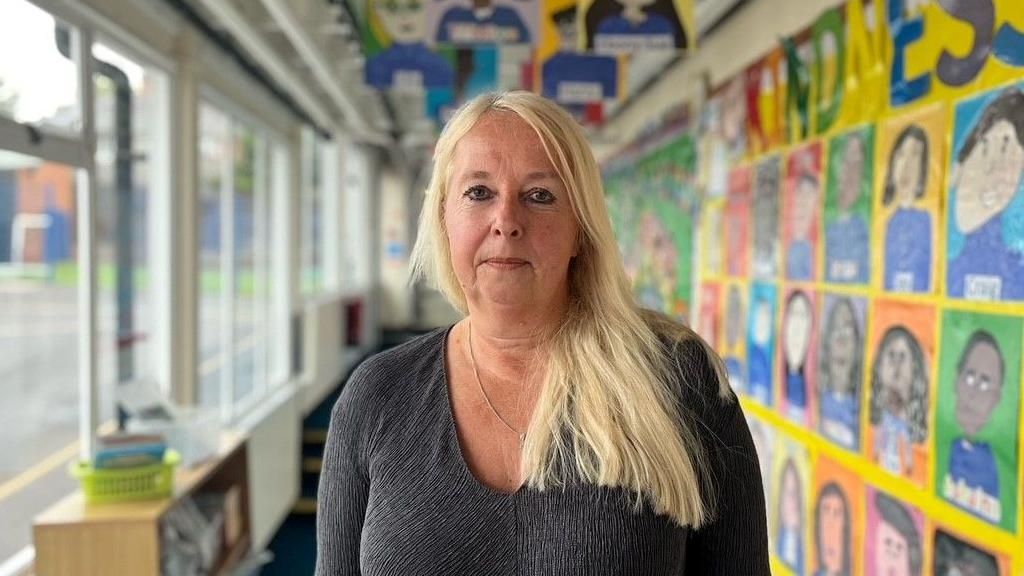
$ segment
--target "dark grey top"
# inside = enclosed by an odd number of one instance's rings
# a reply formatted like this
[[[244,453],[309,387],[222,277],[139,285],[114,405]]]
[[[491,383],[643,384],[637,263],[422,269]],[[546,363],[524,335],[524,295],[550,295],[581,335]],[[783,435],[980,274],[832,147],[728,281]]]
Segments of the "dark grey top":
[[[526,487],[510,495],[483,486],[469,471],[461,452],[449,401],[445,357],[448,330],[440,329],[368,359],[354,372],[333,409],[319,488],[317,526],[318,549],[316,575],[475,575],[494,576],[587,575],[703,575],[760,576],[769,574],[765,506],[757,457],[749,431],[736,399],[722,400],[708,358],[697,342],[683,343],[677,351],[683,384],[682,407],[707,452],[717,496],[717,519],[697,531],[681,527],[646,506],[636,512],[629,491],[571,482],[566,487],[540,491]]]

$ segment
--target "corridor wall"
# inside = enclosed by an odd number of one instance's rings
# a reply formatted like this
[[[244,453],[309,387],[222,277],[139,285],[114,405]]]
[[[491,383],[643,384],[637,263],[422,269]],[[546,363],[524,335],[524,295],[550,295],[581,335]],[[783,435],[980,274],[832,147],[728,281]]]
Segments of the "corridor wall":
[[[1024,348],[1024,5],[1012,0],[984,0],[968,3],[852,0],[823,12],[807,29],[782,38],[775,49],[714,89],[703,103],[681,103],[671,128],[638,141],[606,164],[607,194],[624,256],[641,302],[686,320],[719,351],[750,420],[764,479],[774,572],[781,574],[1024,574],[1021,359]]]

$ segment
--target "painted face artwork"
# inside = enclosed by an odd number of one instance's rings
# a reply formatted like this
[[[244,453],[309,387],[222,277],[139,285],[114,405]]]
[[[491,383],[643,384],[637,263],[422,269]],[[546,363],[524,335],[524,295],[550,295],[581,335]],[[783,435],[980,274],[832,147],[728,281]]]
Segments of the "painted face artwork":
[[[809,174],[800,178],[794,199],[793,226],[794,240],[806,240],[809,236],[814,220],[818,197],[818,180]]]
[[[850,520],[846,502],[839,492],[830,492],[825,494],[820,498],[817,511],[818,515],[819,532],[818,536],[821,548],[819,562],[826,574],[839,574],[843,572],[845,561],[845,533]]]
[[[830,331],[824,335],[825,341],[825,351],[827,358],[828,381],[831,387],[835,392],[848,394],[853,391],[857,383],[852,380],[855,364],[862,361],[858,353],[858,328],[853,307],[849,300],[844,299],[836,303],[831,312]]]
[[[905,336],[899,335],[890,339],[885,347],[879,351],[880,357],[880,373],[883,397],[882,402],[883,406],[891,413],[898,416],[904,415],[911,399],[915,373],[913,354],[911,344]]]
[[[767,345],[770,340],[772,328],[771,323],[771,312],[770,303],[763,300],[758,300],[755,306],[754,315],[754,323],[753,336],[755,343],[762,346]]]
[[[813,321],[811,305],[807,297],[802,292],[798,292],[790,302],[787,308],[784,323],[784,351],[787,364],[791,371],[805,363],[810,343],[812,325]]]
[[[731,349],[737,344],[742,333],[742,323],[743,319],[742,300],[739,287],[735,285],[729,287],[727,302],[726,329],[726,338],[727,346]]]
[[[903,139],[893,153],[890,179],[895,190],[895,200],[900,207],[907,208],[913,204],[923,184],[922,179],[925,169],[925,157],[926,143],[916,136],[912,135]]]
[[[376,0],[373,5],[381,23],[388,35],[394,42],[402,44],[409,44],[421,41],[425,37],[426,29],[423,0]]]
[[[961,233],[968,234],[980,228],[991,219],[1005,210],[1021,188],[1024,177],[1024,144],[1010,120],[1003,119],[997,121],[981,135],[979,140],[959,167],[954,214]],[[1019,112],[1024,116],[1024,109]]]
[[[838,203],[841,212],[848,212],[855,205],[861,194],[861,180],[864,167],[865,153],[863,139],[858,135],[853,135],[847,140],[842,159],[843,165],[840,177]]]
[[[959,425],[969,437],[975,437],[989,421],[1002,396],[1003,384],[1003,361],[1000,351],[987,340],[976,341],[965,356],[956,380],[956,418]]]
[[[784,528],[791,529],[799,529],[801,522],[801,508],[800,501],[802,497],[800,490],[800,482],[794,465],[791,462],[787,464],[782,481],[781,493],[782,503],[782,516],[781,521]]]

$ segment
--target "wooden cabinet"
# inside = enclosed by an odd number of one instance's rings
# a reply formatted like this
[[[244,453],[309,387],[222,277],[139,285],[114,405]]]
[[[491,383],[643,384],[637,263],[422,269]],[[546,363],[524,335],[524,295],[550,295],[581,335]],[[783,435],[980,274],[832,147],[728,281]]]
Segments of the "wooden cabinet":
[[[240,561],[249,550],[251,529],[246,442],[238,435],[224,435],[217,456],[192,469],[176,471],[174,496],[163,500],[97,505],[86,504],[81,493],[77,492],[60,501],[36,518],[33,529],[35,550],[35,575],[40,576],[95,576],[128,575],[135,576],[158,575],[161,569],[162,520],[183,498],[203,493],[236,491],[237,517],[233,518],[236,541],[223,545],[212,574],[226,573]]]

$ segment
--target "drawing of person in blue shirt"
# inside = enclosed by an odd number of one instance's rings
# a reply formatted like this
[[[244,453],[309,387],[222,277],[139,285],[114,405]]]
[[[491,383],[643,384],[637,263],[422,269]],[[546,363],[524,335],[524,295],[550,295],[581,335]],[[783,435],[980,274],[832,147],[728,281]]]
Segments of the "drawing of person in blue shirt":
[[[992,300],[1024,300],[1024,93],[1016,87],[1005,90],[986,107],[958,153],[952,177],[948,290],[950,296]]]
[[[813,279],[814,261],[814,250],[810,237],[816,218],[819,193],[819,179],[812,173],[807,171],[799,174],[792,202],[792,212],[790,216],[791,237],[786,256],[786,277],[791,280],[808,281]]]
[[[777,498],[776,531],[776,556],[797,575],[803,575],[804,557],[803,535],[804,507],[803,489],[801,479],[792,458],[787,458],[782,470],[779,486],[780,491]]]
[[[756,166],[755,175],[753,221],[753,276],[764,279],[774,279],[778,270],[779,248],[779,236],[778,232],[779,214],[778,200],[779,196],[780,162],[778,155],[764,160]]]
[[[882,202],[884,206],[897,205],[887,225],[885,236],[884,288],[889,291],[908,292],[927,292],[931,286],[932,252],[932,218],[929,212],[915,207],[915,203],[926,194],[929,162],[929,144],[926,132],[917,124],[910,124],[903,129],[897,137],[889,157]]]
[[[422,0],[373,0],[370,5],[377,19],[388,35],[391,43],[385,50],[370,57],[367,61],[365,69],[366,84],[384,90],[397,86],[405,88],[450,89],[455,81],[452,65],[441,56],[431,51],[423,42],[425,36],[424,9]]]
[[[774,343],[772,337],[774,321],[774,306],[775,293],[774,286],[755,286],[752,292],[750,308],[751,312],[748,339],[747,387],[751,396],[766,406],[772,404],[772,359],[774,351]]]
[[[810,348],[813,325],[813,307],[807,294],[801,290],[795,290],[788,296],[783,314],[782,335],[784,394],[786,401],[787,415],[796,422],[804,423],[806,419],[807,395],[807,359]]]
[[[577,50],[576,16],[577,10],[574,5],[551,15],[558,29],[560,38],[560,50],[544,63],[542,69],[542,95],[564,104],[583,104],[616,98],[618,90],[618,62],[614,57],[580,53]]]
[[[454,6],[448,9],[443,15],[437,29],[436,42],[442,44],[465,45],[470,44],[531,44],[531,34],[516,9],[507,6],[499,5],[490,0],[472,0],[472,7]]]
[[[835,300],[828,312],[821,338],[821,352],[819,358],[818,384],[819,388],[819,429],[827,437],[842,446],[855,450],[859,447],[859,424],[860,390],[863,356],[863,339],[854,304],[849,297],[840,297]]]
[[[869,239],[867,223],[861,214],[854,210],[862,194],[866,154],[863,133],[855,132],[847,136],[843,150],[838,185],[838,215],[826,228],[826,276],[829,281],[840,283],[867,283],[869,279]]]
[[[967,510],[995,523],[1001,520],[1000,490],[997,466],[992,447],[988,443],[978,440],[978,435],[989,422],[1002,397],[1005,372],[1005,362],[1001,349],[993,336],[985,330],[977,330],[970,337],[957,363],[956,398],[956,420],[964,435],[953,440],[950,455],[949,469],[943,483],[942,492],[947,499]]]
[[[744,320],[744,314],[742,296],[738,285],[730,285],[726,301],[725,334],[726,340],[724,361],[729,380],[733,387],[742,392],[747,392],[742,358],[737,354],[737,347],[742,334],[742,324]]]
[[[914,472],[913,444],[923,444],[927,437],[928,380],[926,358],[919,343],[912,333],[904,327],[899,325],[889,328],[883,335],[873,362],[871,379],[870,418],[874,431],[872,459],[890,473],[910,477]]]
[[[587,37],[586,48],[601,54],[618,54],[656,50],[669,50],[687,47],[687,38],[673,0],[595,0],[588,9],[585,19]]]

